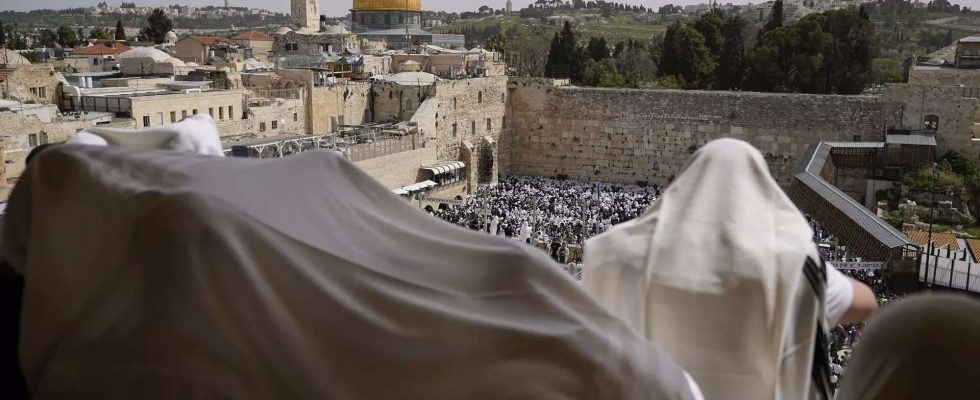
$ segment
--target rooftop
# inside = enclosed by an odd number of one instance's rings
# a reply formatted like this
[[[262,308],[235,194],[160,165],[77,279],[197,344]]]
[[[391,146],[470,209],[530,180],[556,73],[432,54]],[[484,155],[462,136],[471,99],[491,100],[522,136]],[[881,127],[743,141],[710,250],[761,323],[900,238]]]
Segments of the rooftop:
[[[260,41],[271,41],[275,40],[269,35],[261,32],[254,31],[250,31],[238,35],[231,38],[231,40],[237,40]]]
[[[132,49],[124,44],[116,44],[114,47],[106,45],[102,43],[98,43],[98,44],[88,47],[77,49],[70,53],[74,56],[79,55],[87,56],[92,55],[118,55]]]
[[[191,39],[206,45],[233,45],[234,43],[227,39],[211,36],[190,36],[184,40]]]

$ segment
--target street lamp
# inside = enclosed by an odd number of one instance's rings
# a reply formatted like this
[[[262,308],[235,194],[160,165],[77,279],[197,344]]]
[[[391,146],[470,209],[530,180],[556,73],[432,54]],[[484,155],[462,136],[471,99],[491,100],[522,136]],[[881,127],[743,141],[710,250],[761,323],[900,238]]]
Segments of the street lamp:
[[[933,163],[931,167],[933,174],[933,183],[931,191],[931,200],[930,217],[928,231],[927,246],[926,275],[928,272],[933,247],[932,236],[932,232],[935,210],[937,207],[935,200],[935,195],[938,178],[938,163]],[[936,273],[934,264],[933,280],[935,280]],[[928,278],[927,274],[926,278]]]

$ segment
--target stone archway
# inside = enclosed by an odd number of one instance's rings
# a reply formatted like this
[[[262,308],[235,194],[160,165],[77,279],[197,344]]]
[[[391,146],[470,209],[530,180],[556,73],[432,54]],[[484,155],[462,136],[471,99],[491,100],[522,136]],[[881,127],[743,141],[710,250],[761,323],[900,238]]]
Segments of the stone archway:
[[[498,158],[496,142],[489,136],[484,136],[479,151],[479,172],[478,179],[480,183],[491,183],[497,181],[498,173]]]

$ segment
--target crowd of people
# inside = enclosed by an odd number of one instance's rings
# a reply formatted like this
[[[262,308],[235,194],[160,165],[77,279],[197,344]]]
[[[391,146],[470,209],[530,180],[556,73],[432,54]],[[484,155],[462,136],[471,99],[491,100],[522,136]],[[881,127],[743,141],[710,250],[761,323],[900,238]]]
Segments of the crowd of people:
[[[851,350],[859,341],[865,325],[861,324],[840,324],[833,328],[830,336],[831,382],[836,388],[850,361]],[[861,258],[849,254],[846,247],[840,245],[839,241],[817,221],[808,215],[807,218],[814,233],[814,241],[819,247],[821,255],[826,261],[860,262]],[[844,274],[868,286],[873,292],[879,306],[884,306],[900,297],[888,287],[885,276],[881,271],[856,269],[858,270],[841,270]]]
[[[562,264],[568,272],[577,277],[581,274],[582,243],[589,238],[606,231],[615,225],[635,218],[644,212],[661,194],[660,186],[644,187],[629,185],[597,183],[578,180],[561,180],[548,178],[510,175],[501,177],[497,183],[480,187],[463,207],[445,207],[432,210],[433,215],[449,222],[472,229],[519,240],[546,250],[554,260]]]

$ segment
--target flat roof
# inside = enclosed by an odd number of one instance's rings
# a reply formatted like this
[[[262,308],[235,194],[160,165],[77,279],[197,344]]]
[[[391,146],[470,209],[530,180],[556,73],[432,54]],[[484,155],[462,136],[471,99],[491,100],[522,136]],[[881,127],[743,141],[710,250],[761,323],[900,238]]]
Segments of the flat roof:
[[[908,134],[888,134],[886,137],[886,143],[891,144],[909,145],[932,146],[937,146],[937,142],[934,135]]]

